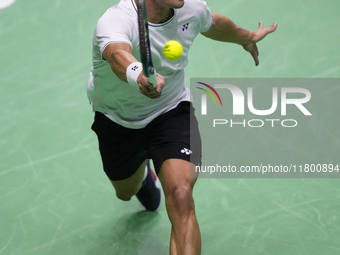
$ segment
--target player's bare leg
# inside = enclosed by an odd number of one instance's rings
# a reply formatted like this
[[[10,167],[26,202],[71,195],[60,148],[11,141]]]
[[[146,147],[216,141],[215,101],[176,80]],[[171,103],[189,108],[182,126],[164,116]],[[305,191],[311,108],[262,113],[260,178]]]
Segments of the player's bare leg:
[[[168,159],[163,164],[159,176],[164,192],[167,212],[172,225],[170,245],[170,255],[196,255],[201,253],[201,239],[199,227],[196,217],[193,197],[192,193],[196,178],[190,178],[190,162],[178,159]]]
[[[116,194],[118,198],[124,201],[129,201],[134,194],[137,198],[145,208],[146,210],[151,211],[155,211],[159,208],[161,200],[161,186],[157,177],[155,173],[151,169],[150,164],[147,159],[140,166],[136,172],[131,177],[124,180],[118,181],[111,181],[116,191]]]
[[[142,163],[136,172],[130,177],[126,179],[119,181],[111,181],[111,182],[114,187],[116,192],[116,196],[120,199],[124,201],[129,201],[134,194],[135,196],[140,189],[141,188],[145,172],[145,168],[147,161],[146,159],[146,161]]]

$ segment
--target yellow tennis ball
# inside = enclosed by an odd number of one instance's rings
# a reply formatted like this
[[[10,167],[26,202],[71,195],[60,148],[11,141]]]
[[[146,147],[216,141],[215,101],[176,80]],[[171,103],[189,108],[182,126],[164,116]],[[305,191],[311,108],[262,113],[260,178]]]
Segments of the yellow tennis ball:
[[[164,45],[163,52],[164,56],[169,60],[174,61],[180,58],[181,55],[183,51],[183,47],[182,46],[178,41],[174,40],[170,40]]]

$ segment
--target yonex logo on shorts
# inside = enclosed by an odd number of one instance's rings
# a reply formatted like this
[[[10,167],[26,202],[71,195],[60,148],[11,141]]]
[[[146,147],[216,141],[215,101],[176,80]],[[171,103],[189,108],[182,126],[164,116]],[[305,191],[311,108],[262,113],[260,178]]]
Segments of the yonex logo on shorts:
[[[135,67],[131,68],[134,72],[135,71],[138,69],[138,66],[133,66]]]
[[[187,155],[189,155],[193,152],[192,151],[186,148],[183,148],[181,151],[181,153],[185,154],[184,153]]]

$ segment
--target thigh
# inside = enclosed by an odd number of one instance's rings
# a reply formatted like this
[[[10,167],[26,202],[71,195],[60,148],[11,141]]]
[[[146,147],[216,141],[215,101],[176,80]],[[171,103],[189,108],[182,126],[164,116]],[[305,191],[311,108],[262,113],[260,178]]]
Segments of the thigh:
[[[96,112],[95,116],[95,120],[92,126],[93,131],[97,134],[99,144],[99,148],[102,160],[104,170],[108,177],[112,181],[119,181],[127,179],[134,175],[134,174],[142,164],[148,157],[148,153],[145,147],[145,141],[143,141],[144,136],[141,134],[143,130],[125,128],[115,123],[109,119],[102,113]]]
[[[190,102],[182,102],[173,110],[155,119],[150,125],[152,128],[147,131],[151,131],[152,135],[148,135],[151,140],[150,141],[148,149],[150,152],[151,157],[155,166],[155,169],[158,175],[164,161],[171,159],[178,159],[190,162],[196,165],[201,165],[201,155],[202,151],[201,144],[201,140],[197,120],[194,114],[194,109]]]

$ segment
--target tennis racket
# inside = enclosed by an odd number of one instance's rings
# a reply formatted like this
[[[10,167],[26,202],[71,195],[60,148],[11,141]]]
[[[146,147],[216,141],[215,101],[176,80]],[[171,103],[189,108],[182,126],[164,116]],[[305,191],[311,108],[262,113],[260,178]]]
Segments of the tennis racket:
[[[153,86],[156,87],[157,83],[156,75],[156,71],[154,67],[153,66],[151,54],[149,35],[148,20],[147,11],[145,3],[145,0],[138,0],[136,1],[138,16],[138,22],[139,34],[140,48],[141,60],[143,67],[143,71],[144,75]]]

